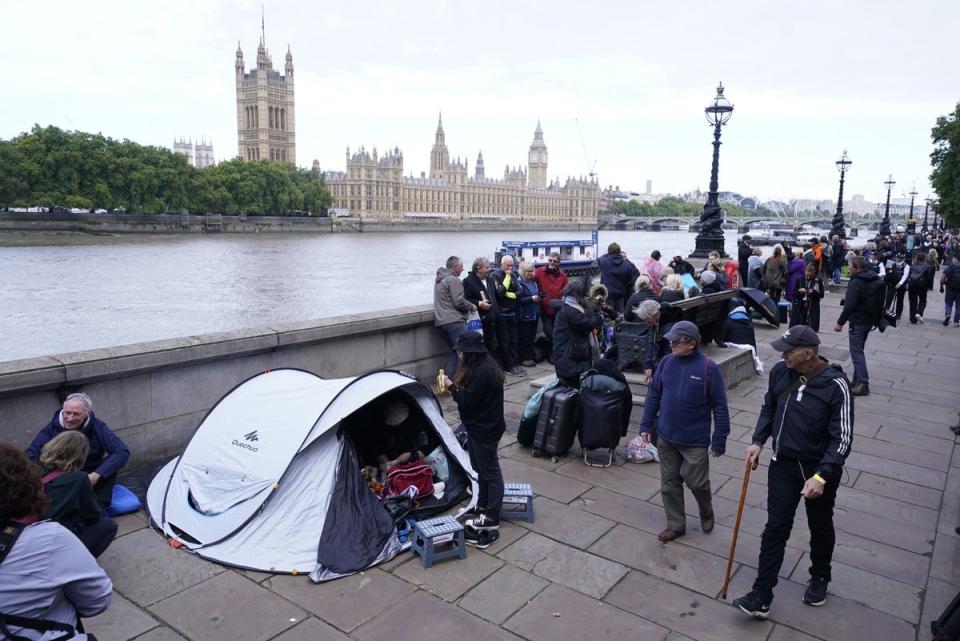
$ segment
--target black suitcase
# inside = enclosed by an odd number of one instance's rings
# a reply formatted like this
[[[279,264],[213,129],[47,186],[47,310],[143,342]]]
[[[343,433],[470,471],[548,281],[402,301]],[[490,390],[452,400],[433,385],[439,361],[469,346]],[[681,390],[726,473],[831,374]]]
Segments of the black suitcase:
[[[579,394],[577,390],[569,387],[558,386],[544,393],[535,431],[533,445],[533,452],[534,456],[542,454],[555,458],[565,455],[572,446],[577,432],[577,418]]]
[[[636,323],[622,322],[615,327],[615,337],[617,366],[622,371],[643,371],[643,365],[646,354],[646,350],[652,328],[645,322]]]
[[[931,622],[931,630],[934,641],[957,641],[960,637],[960,594],[958,594],[945,609],[941,615],[935,620]]]
[[[621,438],[626,435],[632,407],[632,394],[627,383],[594,371],[586,375],[581,382],[579,418],[579,439],[586,465],[594,465],[589,456],[589,450],[605,448],[609,450],[609,456],[603,468],[612,464],[616,448],[619,444]]]

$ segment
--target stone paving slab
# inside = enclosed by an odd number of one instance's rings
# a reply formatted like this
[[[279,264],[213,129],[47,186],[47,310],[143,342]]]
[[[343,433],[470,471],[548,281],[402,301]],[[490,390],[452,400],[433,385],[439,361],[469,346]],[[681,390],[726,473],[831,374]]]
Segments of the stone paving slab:
[[[150,610],[167,623],[191,639],[229,639],[233,641],[267,641],[308,616],[301,610],[276,594],[233,572],[225,572],[151,606]]]
[[[416,556],[394,570],[394,574],[405,581],[450,602],[456,601],[465,593],[502,566],[502,562],[492,555],[473,549],[468,549],[466,559],[450,559],[436,562],[429,568],[423,568],[420,557]]]
[[[108,610],[96,617],[85,620],[85,630],[102,640],[125,641],[136,638],[159,625],[158,621],[116,592],[112,596],[112,601]]]
[[[537,496],[552,499],[561,503],[568,503],[589,489],[589,484],[570,478],[557,475],[549,471],[540,469],[525,462],[509,458],[501,458],[501,467],[505,482],[518,482],[529,483]],[[525,453],[526,458],[537,460]]]
[[[500,558],[553,583],[558,583],[595,598],[602,598],[627,572],[627,568],[596,555],[587,553],[539,535],[532,533],[498,554]]]
[[[939,490],[909,483],[891,478],[864,472],[859,475],[857,480],[853,485],[856,489],[879,496],[884,496],[938,510],[941,504],[943,492]]]
[[[273,591],[343,631],[349,632],[391,605],[415,591],[416,587],[379,569],[372,569],[340,579],[316,585],[305,576],[276,576],[263,585]]]
[[[506,628],[531,641],[595,641],[599,638],[614,639],[629,639],[633,641],[663,641],[671,630],[609,605],[560,586],[555,585],[548,588],[504,624]]]
[[[834,559],[831,564],[833,577],[829,587],[830,593],[893,615],[914,624],[918,621],[922,600],[922,589],[890,578],[882,577],[874,573],[841,563]],[[799,584],[805,584],[810,578],[808,568],[810,564],[809,554],[805,553],[790,579]]]
[[[136,641],[183,641],[184,637],[167,627],[158,627],[136,638]],[[109,641],[110,637],[98,637],[98,640]],[[334,638],[329,641],[336,641]]]
[[[488,641],[518,641],[515,636],[502,628],[477,617],[457,606],[446,602],[423,591],[418,591],[404,599],[362,626],[351,637],[363,641],[422,641],[426,638],[441,640]]]
[[[536,505],[536,519],[534,523],[518,522],[521,526],[577,548],[584,549],[588,547],[614,526],[614,522],[590,514],[576,508],[552,501],[543,497],[538,497]]]
[[[707,641],[764,641],[774,624],[758,621],[745,622],[741,613],[723,602],[676,585],[666,584],[654,577],[634,570],[604,600],[609,603],[686,635],[690,638]],[[720,583],[716,587],[719,593]]]
[[[172,548],[156,533],[146,528],[116,539],[98,561],[113,580],[115,590],[141,607],[149,605],[182,591],[225,571],[224,567],[206,561],[190,553]]]
[[[316,618],[312,617],[298,623],[293,627],[273,639],[272,641],[348,641],[349,637],[337,630],[333,627]]]
[[[522,570],[514,565],[507,564],[483,581],[464,596],[459,605],[466,610],[482,618],[500,625],[515,612],[524,606],[545,588],[549,586],[550,582],[536,576],[530,572]]]

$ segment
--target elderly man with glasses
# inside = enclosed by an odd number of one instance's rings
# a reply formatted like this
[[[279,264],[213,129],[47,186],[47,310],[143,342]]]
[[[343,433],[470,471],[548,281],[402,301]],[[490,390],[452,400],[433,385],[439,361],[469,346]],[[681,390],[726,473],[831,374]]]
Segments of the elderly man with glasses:
[[[696,325],[688,321],[677,321],[663,336],[669,341],[672,354],[665,357],[658,365],[648,388],[640,431],[645,442],[656,434],[660,461],[662,499],[668,527],[658,535],[659,541],[667,543],[685,534],[686,522],[683,488],[685,482],[698,503],[702,531],[707,534],[713,530],[715,521],[710,489],[708,448],[712,457],[723,455],[730,426],[725,385],[719,366],[699,351],[700,334]],[[713,424],[713,433],[711,439],[711,415]]]

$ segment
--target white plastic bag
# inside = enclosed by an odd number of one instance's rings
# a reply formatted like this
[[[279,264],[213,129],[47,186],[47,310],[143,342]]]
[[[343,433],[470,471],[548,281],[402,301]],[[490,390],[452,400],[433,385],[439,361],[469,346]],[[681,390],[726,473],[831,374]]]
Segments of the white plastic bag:
[[[625,452],[625,460],[634,463],[644,463],[657,461],[659,460],[657,448],[651,442],[644,442],[641,436],[638,435],[628,442]]]
[[[477,310],[473,310],[467,313],[466,322],[466,327],[467,331],[475,332],[483,334],[482,322]]]

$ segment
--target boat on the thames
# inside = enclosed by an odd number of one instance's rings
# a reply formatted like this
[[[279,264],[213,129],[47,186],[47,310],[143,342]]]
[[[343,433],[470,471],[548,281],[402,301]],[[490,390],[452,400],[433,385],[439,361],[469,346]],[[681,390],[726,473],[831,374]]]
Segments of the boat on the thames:
[[[600,272],[596,260],[598,253],[598,231],[594,229],[589,239],[546,241],[502,241],[501,246],[495,253],[495,260],[497,264],[504,255],[513,255],[520,263],[533,264],[535,268],[547,264],[547,260],[551,253],[555,252],[559,253],[561,260],[561,268],[570,276],[595,276]]]

